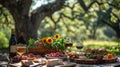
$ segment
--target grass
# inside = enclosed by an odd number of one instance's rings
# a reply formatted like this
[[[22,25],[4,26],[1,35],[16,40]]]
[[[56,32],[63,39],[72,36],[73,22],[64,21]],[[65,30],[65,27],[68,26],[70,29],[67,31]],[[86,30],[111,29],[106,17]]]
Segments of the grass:
[[[87,40],[83,42],[83,44],[84,48],[81,50],[85,50],[89,48],[102,48],[108,50],[108,51],[117,55],[120,55],[120,41],[119,43],[116,41],[107,41],[93,40]],[[75,46],[76,46],[76,43],[74,43],[74,46],[73,44],[72,50],[76,50],[75,51],[77,50]]]
[[[109,46],[110,47],[119,45],[118,44],[118,42],[114,41],[106,41],[94,40],[87,40],[85,41],[81,44],[85,46],[83,47],[94,48],[99,48]],[[77,44],[75,42],[72,49],[75,49],[75,47]]]
[[[118,45],[118,42],[112,41],[104,41],[92,40],[87,40],[83,42],[83,45],[86,46],[90,45],[94,45],[97,46],[95,45],[102,46],[106,45],[109,46],[114,46]]]

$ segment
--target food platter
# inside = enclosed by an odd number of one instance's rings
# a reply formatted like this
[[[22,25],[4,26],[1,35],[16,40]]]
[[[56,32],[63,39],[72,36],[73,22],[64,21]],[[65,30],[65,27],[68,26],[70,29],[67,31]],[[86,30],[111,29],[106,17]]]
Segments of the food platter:
[[[12,60],[12,62],[20,62],[22,60],[32,60],[37,59],[41,57],[40,55],[34,55],[36,54],[28,53],[30,54],[18,55],[11,58]]]
[[[114,62],[116,63],[111,63],[99,64],[77,64],[77,67],[112,67],[119,66],[120,64],[120,62]]]
[[[70,58],[71,61],[76,63],[79,64],[86,64],[90,65],[103,64],[107,64],[114,63],[118,62],[118,57],[113,54],[109,52],[104,49],[87,49],[84,53],[83,55],[77,54],[73,54]]]
[[[67,58],[67,57],[64,53],[58,52],[53,52],[55,53],[50,53],[45,55],[46,58],[49,59],[57,59],[55,58],[63,59],[63,60]]]
[[[43,57],[40,55],[35,54],[31,53],[22,55],[23,56],[18,55],[13,57],[12,59],[12,63],[11,61],[10,66],[15,66],[22,67],[20,66],[28,67],[32,67],[40,65],[58,65],[58,61],[64,60],[66,57],[67,56],[63,53],[59,52],[53,52],[55,53],[50,53],[45,55],[45,57]]]
[[[13,67],[23,67],[21,66],[26,67],[32,67],[40,65],[45,65],[46,63],[46,61],[41,61],[40,57],[39,60],[38,58],[36,62],[35,62],[31,60],[22,60],[19,62],[10,63],[9,65]]]
[[[92,49],[91,51],[89,48],[89,52],[87,49],[82,55],[80,54],[75,54],[72,52],[71,52],[67,55],[71,56],[70,57],[69,59],[73,61],[70,62],[76,63],[79,67],[79,65],[105,65],[109,64],[107,65],[114,64],[118,64],[118,60],[119,58],[113,54],[106,52],[108,51],[103,50],[99,49],[101,50],[96,49]],[[62,62],[67,61],[63,59],[68,59],[67,56],[66,56],[67,54],[66,54],[62,52],[53,52],[51,53],[46,54],[42,57],[41,55],[33,54],[29,53],[31,54],[25,54],[21,57],[17,56],[16,58],[16,56],[12,59],[15,60],[21,60],[15,63],[11,63],[10,65],[15,66],[15,65],[20,66],[20,65],[24,66],[28,66],[43,65],[47,65],[49,61],[49,65],[59,65],[59,63],[55,63],[61,61],[60,59],[62,59]],[[43,58],[44,56],[45,60],[40,59]],[[62,65],[64,65],[63,63]]]
[[[32,66],[41,65],[45,65],[46,63],[46,59],[41,57],[40,55],[36,55],[36,54],[29,53],[29,54],[20,55],[14,56],[15,57],[11,58],[12,62],[11,60],[10,66],[13,66],[22,67],[20,66],[29,67],[31,66],[32,67]]]
[[[101,60],[93,59],[74,59],[74,63],[75,62],[79,64],[92,64],[90,65],[95,64],[103,64],[116,63],[117,62],[117,58],[113,58],[111,59],[105,59]]]
[[[92,63],[94,62],[88,63],[84,63],[86,62],[81,63],[80,60],[85,61],[85,59],[79,59],[77,58],[73,60],[78,60],[78,62],[72,61],[78,64],[77,65],[76,67],[116,67],[114,66],[119,67],[120,63],[120,57],[118,55],[115,60],[115,58],[114,58],[115,61],[112,60],[114,59],[109,59],[108,58],[106,63],[98,63],[96,62]],[[92,58],[91,62],[93,60]],[[87,62],[89,61],[87,60],[86,60]],[[114,62],[109,62],[112,61],[113,61]],[[97,61],[96,58],[95,60]]]
[[[58,59],[54,59],[56,58],[52,59],[40,58],[37,59],[39,59],[38,62],[35,63],[35,62],[31,64],[28,66],[26,67],[32,67],[41,66],[45,66],[46,64],[46,62],[41,62],[42,59],[49,61],[49,64],[52,65],[57,65],[54,67],[68,66],[72,66],[70,65],[72,64],[61,64],[55,63],[62,60]],[[120,65],[120,61],[119,63],[120,59],[120,58],[117,57],[117,61],[115,62],[107,63],[95,64],[97,63],[92,64],[88,63],[90,64],[86,63],[82,63],[72,62],[69,63],[74,63],[71,65],[76,65],[75,67],[79,67],[83,66],[87,67],[98,66],[104,66],[102,67],[107,66],[116,66]],[[22,62],[18,62],[8,64],[13,67],[17,67],[15,66],[19,67],[23,66],[22,63],[23,62],[24,62],[29,60],[21,60]],[[73,60],[79,60],[77,58]],[[64,63],[68,61],[66,61],[61,62]],[[85,60],[84,58],[83,60]],[[109,58],[109,60],[110,60],[110,59]],[[96,61],[97,61],[97,60],[96,59]]]
[[[31,64],[24,66],[26,65],[22,65],[22,62],[18,62],[16,63],[10,63],[9,66],[14,67],[23,67],[21,66],[26,67],[34,67],[40,65],[45,65],[45,63],[35,63]],[[24,61],[24,60],[23,59],[23,61]],[[25,61],[26,61],[26,60],[25,59]]]

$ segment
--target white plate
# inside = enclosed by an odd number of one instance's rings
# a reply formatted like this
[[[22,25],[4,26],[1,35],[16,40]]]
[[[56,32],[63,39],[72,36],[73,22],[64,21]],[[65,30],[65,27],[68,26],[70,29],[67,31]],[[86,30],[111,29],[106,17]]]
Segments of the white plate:
[[[26,62],[25,61],[27,62],[29,60],[21,60],[23,61],[21,62],[15,63],[11,63],[10,66],[19,67],[23,66],[22,65],[22,62]],[[45,65],[46,63],[47,62],[42,62],[36,63],[32,62],[34,63],[27,66],[32,67],[39,65]]]
[[[21,67],[22,65],[22,63],[20,62],[18,63],[11,63],[10,66]]]

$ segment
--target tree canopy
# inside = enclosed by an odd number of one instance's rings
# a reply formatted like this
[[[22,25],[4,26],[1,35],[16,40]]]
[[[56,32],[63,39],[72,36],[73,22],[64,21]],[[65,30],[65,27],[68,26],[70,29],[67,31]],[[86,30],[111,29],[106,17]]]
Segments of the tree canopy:
[[[82,39],[82,40],[91,38],[94,39],[100,39],[110,37],[115,37],[120,38],[120,4],[119,6],[120,1],[118,0],[69,0],[45,0],[46,4],[43,4],[35,9],[32,9],[32,5],[33,6],[37,0],[11,0],[13,1],[7,0],[0,0],[0,23],[1,27],[5,27],[4,26],[3,24],[7,24],[8,26],[15,25],[15,26],[17,37],[19,32],[24,32],[24,36],[26,41],[30,38],[32,38],[36,39],[39,37],[45,36],[56,33],[60,33],[64,36],[69,36],[76,40]],[[40,34],[39,35],[39,36],[36,35]]]

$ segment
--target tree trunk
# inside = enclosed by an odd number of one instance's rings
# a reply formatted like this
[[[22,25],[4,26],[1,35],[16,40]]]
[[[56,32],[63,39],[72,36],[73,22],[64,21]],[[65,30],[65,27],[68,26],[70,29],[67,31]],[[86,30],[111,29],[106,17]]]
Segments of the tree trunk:
[[[120,40],[120,30],[116,32],[117,34],[117,38],[119,38]]]
[[[92,32],[93,39],[96,39],[96,35],[97,27],[94,27],[93,30],[93,34]]]
[[[117,38],[120,39],[120,29],[118,28],[114,28],[114,29],[116,33]]]
[[[39,29],[35,29],[38,27],[34,27],[34,26],[30,20],[29,22],[29,18],[21,18],[22,17],[24,16],[21,16],[20,18],[16,18],[15,21],[16,19],[15,24],[15,28],[17,37],[19,33],[19,32],[23,32],[25,34],[23,35],[26,41],[30,40],[28,39],[30,38],[37,39],[37,30]]]
[[[30,7],[33,1],[31,0],[11,0],[13,1],[7,0],[0,0],[0,4],[2,4],[2,6],[6,7],[10,12],[14,19],[15,23],[15,28],[17,36],[18,36],[19,31],[20,32],[23,32],[24,33],[24,37],[27,42],[29,39],[30,38],[37,39],[37,31],[39,27],[41,21],[47,16],[51,16],[54,12],[59,10],[64,6],[65,0],[55,0],[54,2],[46,4],[47,5],[43,5],[38,8],[34,10],[30,13]]]

